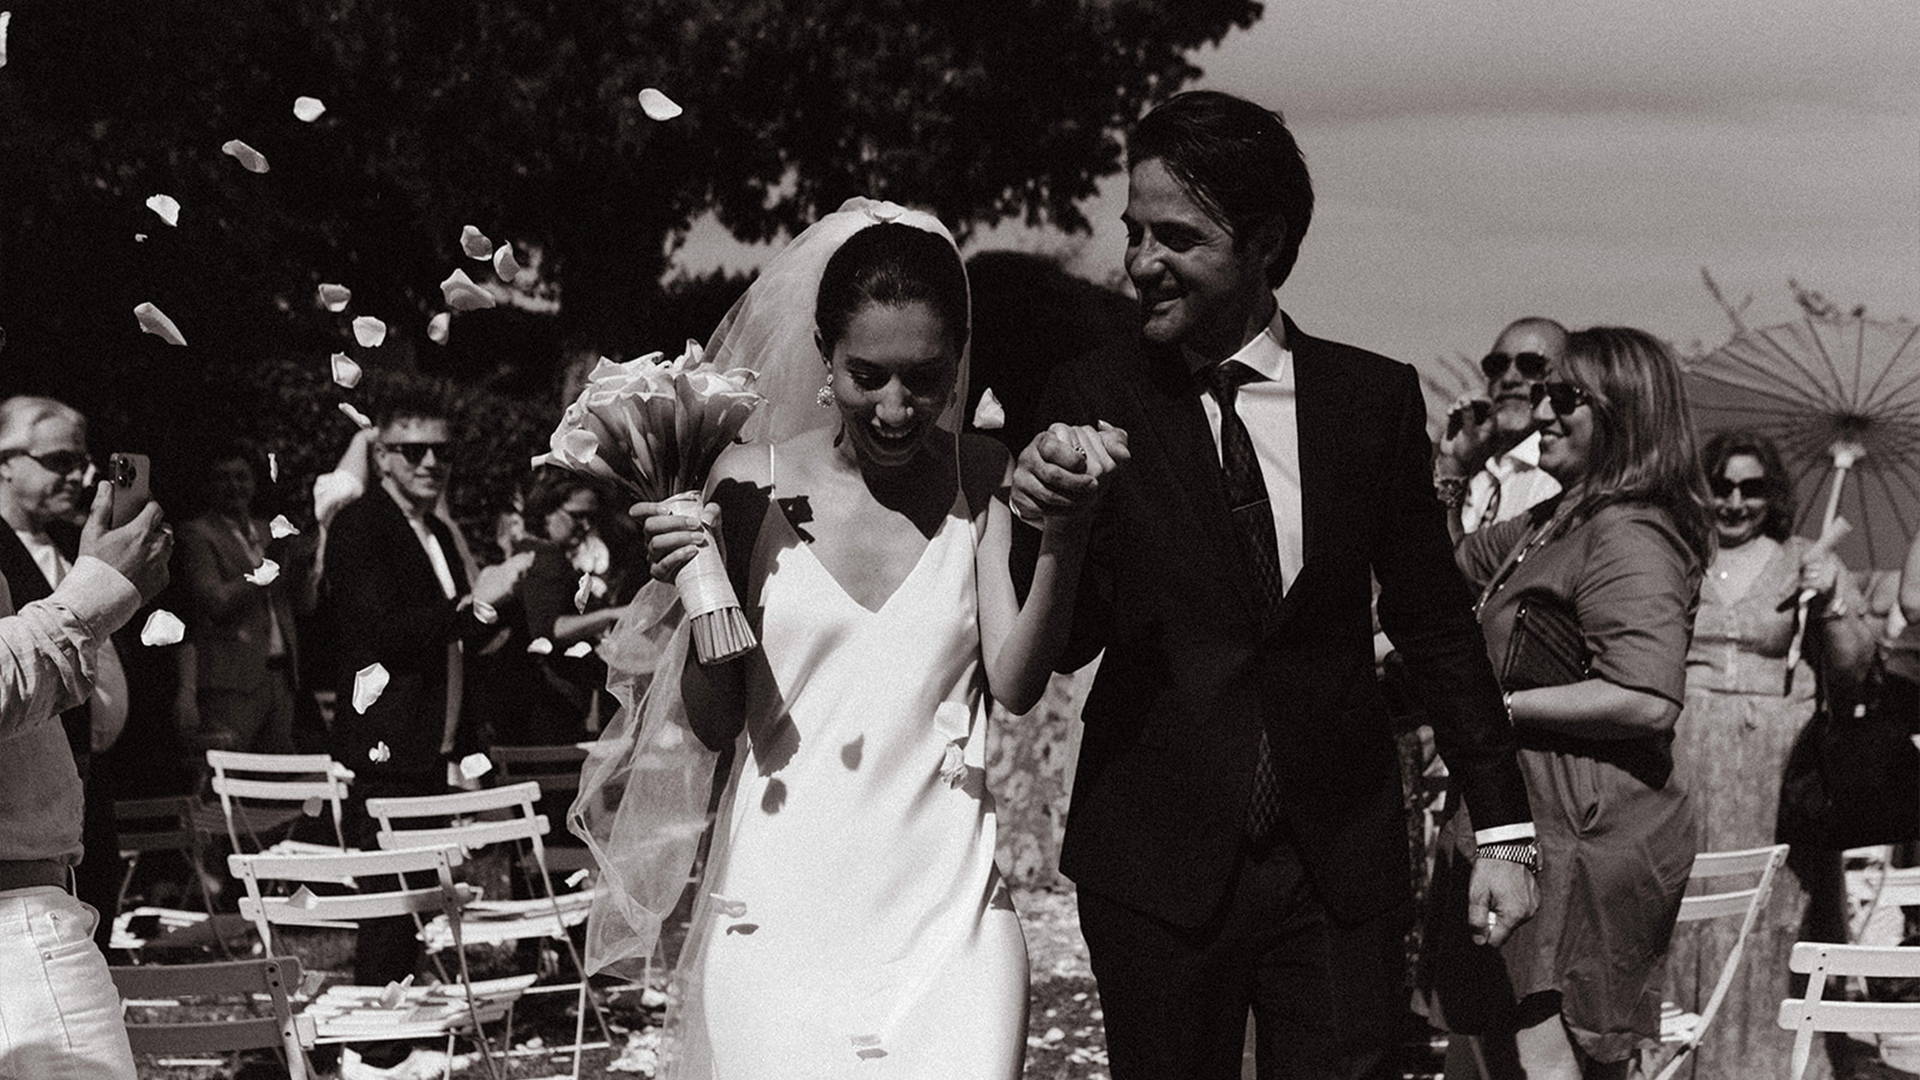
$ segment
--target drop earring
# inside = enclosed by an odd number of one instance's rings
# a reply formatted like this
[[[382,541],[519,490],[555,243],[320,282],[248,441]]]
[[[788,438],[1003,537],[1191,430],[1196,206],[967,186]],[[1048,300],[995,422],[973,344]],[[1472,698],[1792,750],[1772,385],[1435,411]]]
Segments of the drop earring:
[[[821,408],[831,408],[834,404],[835,396],[832,388],[833,376],[832,371],[829,370],[825,384],[817,391],[815,399],[816,405]]]

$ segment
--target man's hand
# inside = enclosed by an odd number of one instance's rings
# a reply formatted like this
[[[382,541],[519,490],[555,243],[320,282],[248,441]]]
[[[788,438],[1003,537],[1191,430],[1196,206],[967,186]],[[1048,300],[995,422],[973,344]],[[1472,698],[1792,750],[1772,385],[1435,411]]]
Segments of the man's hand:
[[[1011,495],[1013,510],[1024,520],[1036,523],[1044,518],[1080,515],[1097,504],[1101,477],[1124,466],[1129,459],[1126,432],[1102,421],[1097,426],[1054,424],[1034,437],[1017,460]]]
[[[1468,921],[1475,943],[1499,947],[1517,927],[1532,917],[1538,905],[1538,893],[1532,870],[1522,864],[1502,859],[1480,858],[1475,861],[1469,885]]]
[[[123,575],[138,591],[143,602],[151,602],[169,582],[169,561],[173,545],[172,529],[165,524],[159,504],[151,501],[129,522],[117,529],[108,529],[111,501],[111,483],[103,482],[98,487],[79,545],[79,555],[96,557]]]
[[[534,559],[534,552],[523,552],[508,558],[501,563],[481,569],[476,578],[472,592],[474,601],[492,606],[498,606],[514,593]]]
[[[1477,472],[1491,455],[1495,408],[1483,395],[1475,392],[1460,394],[1449,406],[1446,427],[1439,445],[1437,466],[1444,466],[1448,472],[1464,478]]]

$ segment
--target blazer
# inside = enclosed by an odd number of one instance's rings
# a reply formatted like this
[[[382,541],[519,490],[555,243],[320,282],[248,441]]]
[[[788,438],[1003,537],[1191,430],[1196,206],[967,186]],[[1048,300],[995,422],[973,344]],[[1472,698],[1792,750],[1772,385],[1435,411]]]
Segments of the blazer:
[[[197,653],[198,686],[203,689],[251,691],[269,679],[268,654],[271,624],[276,618],[287,649],[288,673],[298,672],[298,640],[293,608],[306,583],[300,565],[285,553],[285,543],[262,544],[267,556],[283,563],[283,576],[268,586],[256,586],[244,580],[257,562],[226,517],[206,513],[183,524],[176,537],[176,549],[184,584],[193,603],[189,627]],[[268,522],[256,519],[251,524],[262,541],[270,537]]]
[[[1061,858],[1062,871],[1080,887],[1178,925],[1199,926],[1215,913],[1239,863],[1261,727],[1267,728],[1281,790],[1284,832],[1335,919],[1359,921],[1408,902],[1410,867],[1396,743],[1374,667],[1372,602],[1377,579],[1379,621],[1405,659],[1453,776],[1481,828],[1530,820],[1513,735],[1432,486],[1424,403],[1413,368],[1352,347],[1306,336],[1288,318],[1284,328],[1295,366],[1304,562],[1264,630],[1228,511],[1219,461],[1199,399],[1203,391],[1176,354],[1129,340],[1059,368],[1050,379],[1042,416],[1074,423],[1112,422],[1128,432],[1132,464],[1108,488],[1093,521],[1064,672],[1106,650],[1083,709],[1084,733]]]
[[[428,557],[402,510],[385,488],[377,485],[338,513],[329,527],[324,558],[328,604],[335,621],[337,702],[333,732],[340,760],[362,776],[421,776],[440,773],[447,695],[447,646],[454,641],[480,639],[498,629],[479,622],[464,600],[469,588],[461,559],[450,535],[439,535],[455,583],[456,599],[446,598]],[[384,666],[390,683],[363,715],[352,707],[355,674],[373,662]],[[391,751],[387,762],[374,762],[368,752],[383,741]],[[427,523],[439,534],[445,524],[430,514]]]

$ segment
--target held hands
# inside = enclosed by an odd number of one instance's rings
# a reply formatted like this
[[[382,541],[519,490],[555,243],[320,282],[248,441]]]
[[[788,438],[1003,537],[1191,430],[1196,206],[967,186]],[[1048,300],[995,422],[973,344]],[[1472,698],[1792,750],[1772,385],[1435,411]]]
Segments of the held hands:
[[[143,602],[149,602],[165,588],[169,580],[169,560],[173,544],[172,530],[165,523],[158,503],[150,502],[129,522],[117,529],[107,528],[112,499],[110,482],[103,482],[98,485],[89,515],[81,536],[78,554],[98,558],[123,575],[137,590]]]
[[[481,569],[475,580],[472,591],[473,601],[496,607],[513,594],[534,560],[534,552],[523,552],[512,556],[501,563]]]
[[[1447,423],[1439,448],[1439,461],[1451,466],[1449,471],[1461,477],[1470,476],[1482,466],[1490,455],[1494,425],[1492,404],[1480,393],[1469,391],[1457,396],[1448,408]]]
[[[1101,479],[1122,470],[1130,459],[1126,432],[1103,421],[1094,426],[1055,423],[1035,437],[1018,456],[1010,499],[1016,515],[1029,522],[1082,517],[1096,506],[1102,488]]]
[[[664,583],[672,583],[681,568],[691,561],[709,542],[707,531],[717,530],[720,518],[720,507],[715,502],[704,505],[701,520],[668,512],[666,503],[638,502],[629,509],[630,516],[642,519],[651,577]]]
[[[1470,879],[1467,919],[1474,943],[1500,947],[1512,932],[1534,915],[1538,902],[1537,887],[1532,870],[1520,863],[1494,858],[1478,858],[1474,863]]]

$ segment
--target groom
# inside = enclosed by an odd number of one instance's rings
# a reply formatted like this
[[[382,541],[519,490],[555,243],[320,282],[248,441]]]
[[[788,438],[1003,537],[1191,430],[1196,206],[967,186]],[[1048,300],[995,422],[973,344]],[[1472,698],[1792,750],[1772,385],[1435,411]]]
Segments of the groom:
[[[1313,196],[1302,156],[1278,114],[1226,94],[1199,91],[1176,96],[1138,122],[1129,139],[1126,271],[1140,295],[1142,336],[1057,370],[1039,415],[1075,425],[1107,420],[1128,432],[1133,465],[1100,492],[1065,671],[1106,653],[1083,709],[1084,737],[1060,864],[1077,886],[1082,926],[1098,982],[1115,1080],[1238,1077],[1248,1011],[1253,1012],[1260,1077],[1387,1077],[1405,1003],[1403,935],[1410,921],[1409,870],[1395,745],[1374,673],[1369,602],[1377,580],[1379,620],[1413,673],[1446,760],[1480,830],[1469,920],[1495,944],[1532,913],[1537,852],[1510,726],[1432,488],[1424,405],[1413,368],[1302,332],[1275,304],[1310,220]],[[1025,519],[1083,510],[1095,488],[1069,430],[1057,423],[1020,454],[1013,501]]]

